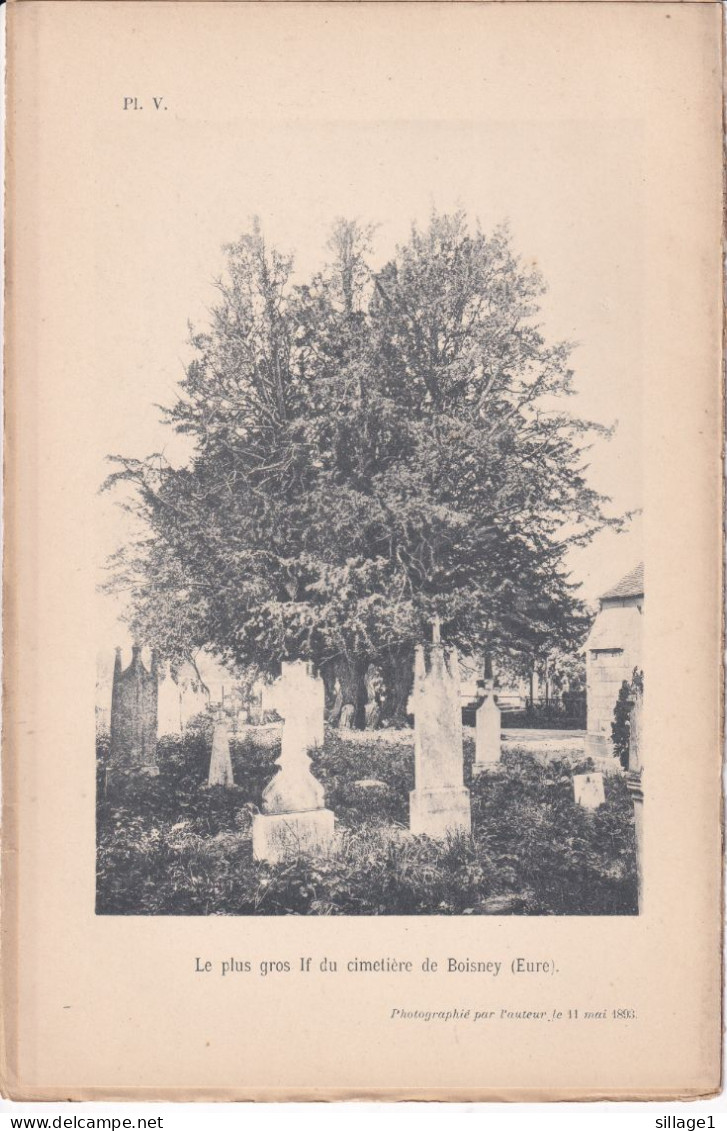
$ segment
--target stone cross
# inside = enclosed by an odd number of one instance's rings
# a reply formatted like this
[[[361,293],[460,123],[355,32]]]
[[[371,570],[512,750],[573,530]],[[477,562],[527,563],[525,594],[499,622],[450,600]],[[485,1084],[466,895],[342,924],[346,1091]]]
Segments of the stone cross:
[[[311,772],[310,752],[324,743],[323,725],[325,698],[323,681],[313,674],[312,664],[303,661],[283,662],[281,676],[267,691],[264,702],[266,708],[275,710],[284,720],[278,772],[262,793],[262,812],[253,818],[253,854],[256,859],[275,863],[283,859],[309,852],[321,852],[330,848],[334,834],[334,813],[326,808],[324,789]]]
[[[410,828],[413,834],[425,834],[442,839],[450,832],[470,832],[471,816],[469,791],[463,783],[463,751],[459,667],[456,651],[445,649],[439,640],[439,626],[436,620],[433,629],[434,643],[427,648],[419,645],[415,654],[414,685],[410,702],[415,722],[415,789],[410,794]]]
[[[209,787],[218,786],[230,787],[234,785],[233,771],[230,751],[227,715],[223,708],[217,708],[214,725],[208,782]]]

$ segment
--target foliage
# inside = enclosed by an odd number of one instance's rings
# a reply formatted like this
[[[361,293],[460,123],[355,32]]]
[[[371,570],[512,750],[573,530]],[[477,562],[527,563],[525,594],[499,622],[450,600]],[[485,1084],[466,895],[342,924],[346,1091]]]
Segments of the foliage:
[[[163,742],[159,778],[112,778],[98,805],[97,911],[112,914],[348,914],[634,914],[637,907],[632,809],[624,783],[617,775],[607,778],[607,803],[594,813],[581,809],[573,800],[572,774],[592,768],[590,763],[574,766],[563,760],[541,762],[521,750],[504,754],[504,773],[469,780],[474,744],[465,740],[466,778],[472,790],[473,836],[452,836],[443,844],[407,833],[408,794],[413,785],[412,740],[401,732],[377,732],[352,743],[329,731],[314,768],[336,813],[339,838],[335,854],[273,866],[252,861],[250,821],[280,750],[278,740],[264,742],[251,734],[231,745],[236,787],[207,789],[204,785],[210,742],[201,735]]]
[[[625,680],[622,682],[614,709],[613,720],[611,727],[612,739],[615,753],[624,769],[628,769],[631,726],[630,714],[631,705],[637,693],[643,693],[644,683],[644,674],[642,670],[634,668],[630,682]]]
[[[547,343],[537,320],[543,279],[516,257],[505,227],[487,236],[461,214],[432,214],[427,228],[412,227],[409,238],[378,273],[370,265],[371,230],[341,219],[333,228],[330,263],[306,284],[292,285],[292,259],[267,246],[259,226],[227,248],[227,267],[207,331],[192,334],[193,359],[166,419],[194,448],[186,465],[172,468],[160,454],[141,461],[118,456],[107,485],[130,485],[126,504],[140,520],[142,535],[112,559],[110,588],[127,595],[129,623],[162,654],[209,645],[221,659],[275,671],[281,659],[309,658],[335,673],[361,718],[366,666],[374,660],[396,693],[385,714],[401,715],[408,690],[394,670],[411,671],[412,649],[438,614],[445,638],[468,654],[487,649],[524,657],[575,644],[588,623],[564,564],[568,547],[587,541],[603,524],[619,525],[587,481],[588,447],[604,429],[574,417],[561,404],[573,391],[569,343]]]

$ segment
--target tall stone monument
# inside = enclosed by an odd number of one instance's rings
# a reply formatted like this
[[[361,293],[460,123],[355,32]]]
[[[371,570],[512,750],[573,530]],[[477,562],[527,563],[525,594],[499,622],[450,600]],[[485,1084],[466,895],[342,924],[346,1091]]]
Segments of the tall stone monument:
[[[158,689],[158,675],[156,655],[152,652],[151,667],[148,672],[141,658],[141,646],[136,642],[133,647],[131,664],[124,671],[122,667],[121,648],[117,648],[113,675],[110,734],[110,753],[109,758],[111,771],[134,771],[156,776],[159,772],[156,760]]]
[[[234,785],[234,780],[229,741],[228,720],[224,709],[218,708],[215,713],[208,783],[209,787],[218,786],[230,787]]]
[[[418,647],[415,654],[414,685],[410,701],[415,723],[415,788],[410,794],[410,828],[413,834],[426,834],[434,838],[444,838],[448,832],[471,832],[470,794],[463,781],[463,744],[461,712],[459,662],[455,649],[445,649],[440,640],[439,624],[434,624],[432,645]]]
[[[323,743],[324,684],[322,680],[314,674],[312,664],[302,661],[282,663],[282,675],[267,692],[263,704],[266,709],[274,709],[284,720],[279,770],[262,794],[262,812],[254,816],[252,829],[253,857],[273,863],[302,854],[330,850],[334,836],[334,813],[325,807],[324,789],[311,772],[310,752]]]

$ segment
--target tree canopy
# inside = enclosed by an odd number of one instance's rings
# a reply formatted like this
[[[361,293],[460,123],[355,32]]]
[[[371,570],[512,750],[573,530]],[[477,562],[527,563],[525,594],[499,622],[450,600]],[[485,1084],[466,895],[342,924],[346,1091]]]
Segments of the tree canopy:
[[[516,257],[507,227],[486,235],[462,214],[433,214],[425,229],[416,226],[380,271],[371,266],[372,229],[344,219],[334,223],[325,267],[306,283],[293,283],[293,259],[268,246],[259,225],[226,249],[226,266],[208,328],[191,336],[194,357],[164,418],[192,441],[191,458],[177,468],[158,455],[139,461],[118,456],[107,485],[131,483],[130,506],[141,520],[143,534],[112,559],[110,586],[127,593],[131,628],[166,654],[206,644],[222,659],[274,671],[282,659],[310,658],[342,685],[345,699],[362,708],[366,667],[373,661],[384,671],[399,711],[414,648],[437,615],[444,639],[471,655],[487,650],[513,659],[534,657],[549,647],[572,647],[583,634],[585,611],[566,567],[567,550],[618,519],[607,514],[608,501],[588,484],[588,449],[603,428],[567,411],[564,401],[574,391],[569,342],[548,343],[538,319],[544,280]]]

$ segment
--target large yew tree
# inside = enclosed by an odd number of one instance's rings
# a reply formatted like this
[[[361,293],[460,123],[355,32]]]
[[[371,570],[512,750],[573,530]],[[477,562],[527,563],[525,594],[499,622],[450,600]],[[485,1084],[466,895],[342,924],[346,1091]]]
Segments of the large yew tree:
[[[259,226],[226,249],[227,261],[208,329],[192,336],[194,354],[174,404],[164,412],[171,426],[190,437],[193,451],[185,466],[173,467],[157,454],[144,462],[118,457],[108,485],[126,481],[143,533],[113,558],[111,585],[128,594],[128,618],[134,631],[172,657],[205,645],[223,659],[273,672],[285,658],[310,658],[320,666],[330,692],[336,680],[362,722],[367,666],[375,662],[385,677],[389,715],[405,711],[414,648],[437,615],[444,639],[469,654],[491,653],[526,663],[550,647],[571,647],[583,632],[584,610],[565,566],[567,550],[610,522],[605,499],[587,484],[588,449],[600,428],[568,412],[564,401],[572,392],[569,343],[548,343],[538,322],[542,277],[516,257],[505,227],[487,236],[458,214],[434,214],[425,230],[416,226],[381,271],[369,266],[371,231],[346,220],[334,224],[326,267],[305,285],[292,285],[292,259],[267,246]]]

